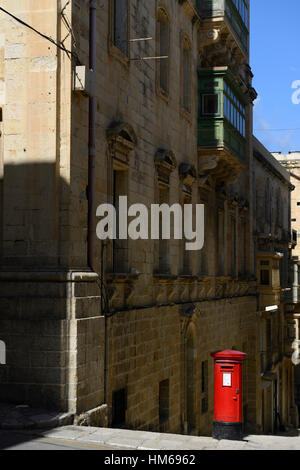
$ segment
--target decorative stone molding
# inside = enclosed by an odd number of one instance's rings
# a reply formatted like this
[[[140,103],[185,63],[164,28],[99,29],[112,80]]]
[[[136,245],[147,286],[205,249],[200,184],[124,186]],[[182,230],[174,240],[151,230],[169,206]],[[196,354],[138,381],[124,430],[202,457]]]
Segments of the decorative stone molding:
[[[169,274],[165,274],[155,273],[154,276],[154,284],[155,300],[157,304],[169,303],[174,301],[177,293],[177,287],[176,283],[177,279],[177,276]]]
[[[128,169],[129,165],[129,154],[134,148],[137,144],[137,138],[135,133],[131,125],[125,123],[119,122],[113,122],[109,127],[106,132],[107,140],[108,144],[109,154],[111,158],[114,162],[114,164],[117,169],[124,170]]]
[[[192,187],[197,177],[197,172],[195,166],[188,163],[181,163],[178,170],[180,179],[184,185],[189,191],[191,187]]]
[[[227,21],[220,19],[220,21],[205,21],[199,34],[199,49],[201,57],[201,66],[209,67],[218,65],[221,66],[229,63],[233,71],[238,72],[243,65],[247,62],[247,56],[242,47],[241,47]]]
[[[177,162],[174,153],[171,151],[163,149],[158,149],[155,155],[154,160],[157,173],[158,177],[158,182],[165,186],[169,186],[171,173],[177,168]]]
[[[230,151],[224,147],[222,148],[208,149],[202,148],[198,148],[199,176],[203,176],[208,175],[212,176],[217,182],[222,182],[224,181],[229,184],[233,184],[237,181],[240,174],[244,167],[239,158],[232,155]]]
[[[216,43],[216,42],[220,40],[221,30],[222,32],[222,27],[220,26],[218,27],[209,27],[205,29],[203,29],[199,35],[199,40],[200,50],[206,48],[206,47]]]
[[[136,286],[136,282],[139,278],[140,273],[109,273],[105,275],[105,281],[107,285],[107,290],[108,290],[110,306],[111,308],[129,306],[131,302],[134,297]]]
[[[198,186],[201,189],[206,189],[204,190],[212,191],[214,188],[214,183],[212,177],[209,175],[200,175],[197,180]]]

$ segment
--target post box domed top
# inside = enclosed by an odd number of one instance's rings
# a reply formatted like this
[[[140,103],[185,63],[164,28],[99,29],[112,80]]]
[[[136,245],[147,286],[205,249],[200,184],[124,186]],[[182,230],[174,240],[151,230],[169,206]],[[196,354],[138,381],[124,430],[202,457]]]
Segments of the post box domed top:
[[[211,354],[211,355],[214,359],[225,360],[235,360],[242,361],[246,359],[247,355],[248,354],[239,351],[233,350],[225,350],[223,351],[218,351]]]

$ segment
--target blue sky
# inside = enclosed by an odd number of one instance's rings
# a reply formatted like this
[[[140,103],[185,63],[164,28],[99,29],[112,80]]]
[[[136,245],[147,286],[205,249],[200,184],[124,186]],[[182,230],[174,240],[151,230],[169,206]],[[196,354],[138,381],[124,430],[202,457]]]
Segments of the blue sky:
[[[300,27],[300,0],[251,0],[251,52],[250,61],[254,77],[253,85],[258,93],[259,97],[255,104],[254,113],[254,135],[271,151],[280,151],[284,153],[300,149],[300,104],[296,105],[292,103],[292,95],[296,90],[292,90],[292,83],[300,78],[300,37],[299,33]],[[273,131],[270,129],[298,129],[296,130]]]

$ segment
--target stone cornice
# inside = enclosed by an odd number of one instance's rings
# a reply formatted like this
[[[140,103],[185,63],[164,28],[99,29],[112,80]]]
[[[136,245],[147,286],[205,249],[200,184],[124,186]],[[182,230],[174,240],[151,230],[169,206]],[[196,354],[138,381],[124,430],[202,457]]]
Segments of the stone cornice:
[[[285,178],[284,177],[262,154],[256,150],[253,152],[255,159],[259,161],[263,166],[265,168],[280,180],[284,185],[288,187],[290,191],[292,191],[296,188],[291,184],[291,182]]]

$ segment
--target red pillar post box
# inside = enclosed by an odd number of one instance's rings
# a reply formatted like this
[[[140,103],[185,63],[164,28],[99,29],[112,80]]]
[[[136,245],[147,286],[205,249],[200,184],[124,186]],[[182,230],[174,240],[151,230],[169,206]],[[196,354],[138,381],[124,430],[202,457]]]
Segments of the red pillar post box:
[[[214,388],[214,411],[213,434],[213,438],[217,439],[238,440],[242,440],[243,436],[243,390],[242,377],[243,363],[247,356],[244,352],[226,350],[210,354],[215,359]]]

